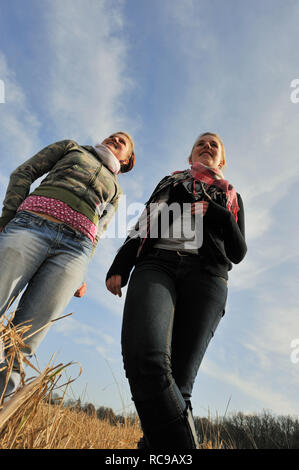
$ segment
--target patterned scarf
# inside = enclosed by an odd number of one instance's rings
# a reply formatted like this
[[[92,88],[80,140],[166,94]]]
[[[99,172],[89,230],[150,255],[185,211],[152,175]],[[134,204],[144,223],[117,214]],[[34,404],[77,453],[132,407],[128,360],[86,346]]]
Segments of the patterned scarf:
[[[234,216],[237,222],[238,219],[237,214],[239,209],[236,192],[233,186],[226,180],[224,178],[222,171],[219,169],[215,169],[198,162],[192,164],[191,168],[188,172],[192,179],[193,194],[196,195],[196,182],[198,181],[207,185],[207,191],[211,185],[217,187],[226,195],[226,207]],[[208,199],[212,199],[207,193],[202,186],[203,191],[205,195]],[[176,174],[181,172],[175,172],[171,174]]]

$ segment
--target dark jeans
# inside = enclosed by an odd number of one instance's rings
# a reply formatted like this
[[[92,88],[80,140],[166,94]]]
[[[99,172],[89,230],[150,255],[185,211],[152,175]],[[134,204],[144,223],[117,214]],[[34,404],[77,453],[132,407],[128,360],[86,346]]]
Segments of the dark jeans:
[[[144,259],[138,262],[132,274],[128,287],[124,311],[122,334],[122,350],[126,375],[129,381],[132,395],[144,430],[148,434],[153,429],[162,428],[175,421],[185,413],[186,405],[191,397],[193,385],[201,362],[210,341],[224,312],[227,296],[227,285],[224,279],[210,274],[201,268],[199,259],[193,255],[182,256],[171,250],[153,249]]]

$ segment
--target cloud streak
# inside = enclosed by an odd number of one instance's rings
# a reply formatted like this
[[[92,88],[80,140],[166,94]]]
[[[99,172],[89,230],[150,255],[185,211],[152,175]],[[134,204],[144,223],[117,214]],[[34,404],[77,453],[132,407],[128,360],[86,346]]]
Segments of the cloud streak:
[[[93,143],[107,134],[125,127],[132,129],[134,125],[132,120],[128,116],[126,106],[128,95],[132,90],[133,81],[127,67],[128,46],[122,34],[123,26],[122,2],[118,1],[109,2],[105,0],[95,2],[91,0],[81,1],[66,0],[62,2],[56,0],[46,1],[47,6],[45,18],[50,48],[52,55],[52,72],[49,77],[49,91],[46,101],[46,105],[57,133],[77,139],[89,140]]]

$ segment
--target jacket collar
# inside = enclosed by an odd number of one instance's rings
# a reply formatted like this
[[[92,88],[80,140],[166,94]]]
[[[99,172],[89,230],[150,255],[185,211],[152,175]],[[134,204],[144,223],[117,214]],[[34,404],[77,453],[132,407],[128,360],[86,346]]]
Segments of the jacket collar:
[[[117,174],[113,173],[105,164],[100,158],[100,157],[96,151],[93,146],[87,145],[81,145],[81,147],[93,154],[97,159],[99,161],[100,161],[111,174],[112,175],[113,175],[116,180],[117,178]]]

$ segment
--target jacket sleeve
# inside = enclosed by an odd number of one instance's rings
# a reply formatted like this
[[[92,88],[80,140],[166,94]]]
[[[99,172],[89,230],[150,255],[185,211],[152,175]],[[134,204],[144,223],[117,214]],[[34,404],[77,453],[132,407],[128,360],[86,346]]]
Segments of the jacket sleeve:
[[[19,206],[29,194],[31,184],[40,177],[49,172],[59,159],[61,159],[74,143],[72,140],[64,140],[49,145],[15,169],[10,176],[9,182],[3,204],[2,214],[0,218],[0,227],[5,226],[14,216]]]
[[[235,264],[240,263],[245,256],[247,251],[247,247],[245,239],[245,222],[243,202],[241,196],[237,193],[239,209],[238,214],[238,222],[229,210],[212,201],[209,202],[209,206],[205,216],[204,217],[204,221],[217,225],[221,224],[223,231],[224,246],[226,254],[230,261]]]
[[[140,238],[132,238],[128,237],[118,251],[114,259],[112,264],[107,273],[106,277],[106,281],[114,275],[121,275],[121,285],[122,287],[126,285],[128,281],[131,271],[136,261],[137,252],[140,244]]]

